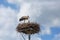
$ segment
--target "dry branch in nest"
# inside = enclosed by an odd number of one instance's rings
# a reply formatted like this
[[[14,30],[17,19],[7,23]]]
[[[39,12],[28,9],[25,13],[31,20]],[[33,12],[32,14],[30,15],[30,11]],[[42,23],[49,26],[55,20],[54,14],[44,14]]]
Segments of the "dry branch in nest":
[[[40,30],[39,24],[35,23],[21,23],[23,24],[18,24],[17,28],[16,28],[19,33],[21,32],[27,34],[34,34],[39,32]]]

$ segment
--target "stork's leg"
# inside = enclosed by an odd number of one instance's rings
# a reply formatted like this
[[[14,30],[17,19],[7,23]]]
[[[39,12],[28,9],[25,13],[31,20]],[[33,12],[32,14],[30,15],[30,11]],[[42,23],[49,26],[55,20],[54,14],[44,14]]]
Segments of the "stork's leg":
[[[25,24],[25,19],[24,22]]]
[[[29,19],[28,22],[29,23],[30,23]]]

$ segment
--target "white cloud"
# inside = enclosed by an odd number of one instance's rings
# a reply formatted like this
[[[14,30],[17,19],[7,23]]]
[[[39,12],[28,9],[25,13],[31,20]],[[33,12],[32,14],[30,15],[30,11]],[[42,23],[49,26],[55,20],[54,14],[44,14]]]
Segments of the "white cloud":
[[[52,22],[53,22],[53,25],[58,26],[60,26],[60,19],[59,18],[55,18]]]
[[[20,10],[18,16],[18,20],[21,16],[28,15],[29,15],[31,19],[30,20],[35,21],[36,20],[35,17],[39,17],[41,14],[40,9],[41,11],[41,7],[39,3],[38,2],[36,3],[26,2],[22,2],[20,5]],[[32,20],[32,19],[33,19],[34,20]]]
[[[49,34],[47,35],[51,34],[50,28],[47,26],[46,25],[43,31],[43,28],[39,34],[45,35],[43,34]]]
[[[43,40],[41,38],[36,36],[32,36],[31,39],[31,40],[35,39],[33,40]]]
[[[16,24],[17,21],[14,19],[18,19],[16,17],[16,10],[14,10],[9,7],[5,7],[5,6],[1,4],[0,7],[0,39],[4,40],[8,40],[7,37],[7,36],[13,39],[11,36],[13,36],[10,34],[14,33],[15,28]]]
[[[6,0],[8,3],[17,4],[17,5],[21,2],[23,2],[23,0]]]
[[[15,0],[7,0],[7,2],[11,3],[15,3]]]
[[[39,17],[39,19],[38,20],[41,19],[40,22],[41,22],[41,24],[44,24],[44,25],[52,23],[52,19],[55,19],[53,17],[59,17],[60,16],[59,13],[53,13],[55,10],[58,10],[60,7],[59,7],[59,2],[58,1],[56,2],[56,1],[42,1],[42,2],[38,1],[37,2],[36,1],[33,1],[33,2],[29,2],[26,0],[26,2],[23,1],[23,2],[20,4],[21,8],[20,8],[20,11],[18,15],[18,19],[19,19],[19,17],[21,17],[22,15],[29,15],[31,17],[31,21],[32,19],[36,21],[37,19],[35,19]],[[50,11],[53,11],[53,12],[49,13]],[[25,7],[24,5],[26,5]],[[56,14],[58,15],[56,16]],[[47,11],[45,12],[45,11]],[[21,15],[19,16],[19,15]],[[46,19],[46,18],[48,18]],[[23,10],[23,11],[22,10]],[[44,11],[44,12],[43,11]],[[45,13],[44,12],[45,12]],[[47,13],[46,12],[47,12]],[[39,21],[38,22],[39,22]],[[48,22],[48,23],[47,23]]]

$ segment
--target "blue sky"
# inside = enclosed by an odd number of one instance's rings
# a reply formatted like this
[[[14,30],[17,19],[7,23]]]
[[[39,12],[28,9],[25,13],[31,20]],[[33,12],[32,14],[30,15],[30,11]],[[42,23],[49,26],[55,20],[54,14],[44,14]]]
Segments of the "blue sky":
[[[13,9],[17,9],[16,5],[11,3],[9,3],[5,0],[0,0],[0,4],[2,4],[7,7],[9,6]]]
[[[32,36],[31,40],[34,40],[32,39],[37,40],[60,40],[60,0],[0,0],[0,40],[23,40],[21,36],[22,35],[16,32],[16,28],[19,22],[18,20],[21,16],[28,15],[30,16],[30,19],[28,19],[32,22],[36,22],[40,24],[41,26],[40,25],[41,29],[41,32],[37,34],[33,35]],[[28,39],[26,34],[25,36],[24,34],[24,36],[26,39],[27,40]]]

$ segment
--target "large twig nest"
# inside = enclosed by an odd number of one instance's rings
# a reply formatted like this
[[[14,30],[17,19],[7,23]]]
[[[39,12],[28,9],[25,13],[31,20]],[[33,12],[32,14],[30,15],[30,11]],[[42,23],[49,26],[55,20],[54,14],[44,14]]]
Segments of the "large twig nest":
[[[39,32],[40,30],[39,24],[35,23],[21,23],[23,24],[18,24],[17,28],[16,28],[19,33],[21,32],[27,34],[34,34]]]

